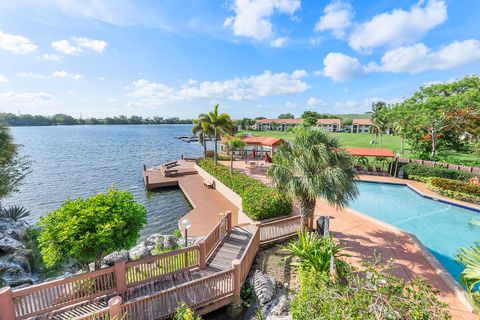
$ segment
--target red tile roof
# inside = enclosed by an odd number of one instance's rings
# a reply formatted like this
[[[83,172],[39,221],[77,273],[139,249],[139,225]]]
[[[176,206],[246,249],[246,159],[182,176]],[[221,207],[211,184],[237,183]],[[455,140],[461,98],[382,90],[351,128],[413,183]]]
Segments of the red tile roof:
[[[362,118],[360,119],[354,119],[352,120],[352,124],[363,125],[372,125],[372,123],[371,119],[367,118]]]
[[[354,156],[364,156],[383,157],[396,157],[390,149],[382,148],[345,148],[345,150]]]
[[[271,137],[265,137],[249,136],[245,136],[247,137],[243,137],[240,139],[248,145],[259,145],[272,147],[273,146],[277,146],[285,142],[283,139]],[[224,137],[221,141],[222,144],[226,144],[226,140]]]
[[[256,123],[266,124],[270,124],[274,123],[279,124],[302,124],[304,121],[304,119],[259,119],[261,120],[256,120]]]
[[[317,124],[324,124],[322,125],[334,124],[341,125],[341,119],[318,119],[317,122]]]

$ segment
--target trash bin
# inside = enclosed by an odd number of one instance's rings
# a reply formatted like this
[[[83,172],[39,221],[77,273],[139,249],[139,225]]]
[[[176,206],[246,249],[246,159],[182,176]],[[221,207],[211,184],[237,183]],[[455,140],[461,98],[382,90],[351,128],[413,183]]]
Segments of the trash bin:
[[[329,216],[320,216],[317,220],[317,233],[321,236],[328,236],[329,234]]]

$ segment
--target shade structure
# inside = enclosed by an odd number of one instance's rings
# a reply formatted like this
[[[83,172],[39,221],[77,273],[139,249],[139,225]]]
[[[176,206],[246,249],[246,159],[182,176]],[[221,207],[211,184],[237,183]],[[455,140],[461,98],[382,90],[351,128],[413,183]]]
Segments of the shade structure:
[[[395,156],[393,152],[389,149],[383,148],[346,148],[344,149],[348,152],[353,156],[357,156],[376,157],[383,157],[394,158]]]

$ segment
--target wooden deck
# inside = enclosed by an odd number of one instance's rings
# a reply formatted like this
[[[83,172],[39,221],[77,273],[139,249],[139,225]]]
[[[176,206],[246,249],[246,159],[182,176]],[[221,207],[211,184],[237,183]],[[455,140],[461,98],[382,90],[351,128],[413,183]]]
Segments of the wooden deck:
[[[189,236],[196,237],[202,237],[207,235],[216,225],[226,211],[232,211],[232,226],[238,226],[238,216],[241,209],[236,206],[218,191],[214,189],[208,188],[203,184],[203,180],[197,173],[194,167],[195,162],[179,160],[177,166],[179,173],[175,176],[169,177],[165,177],[160,169],[147,169],[144,174],[146,188],[150,190],[173,186],[179,186],[194,209],[178,220],[180,221],[185,218],[190,220],[192,225],[188,232]]]

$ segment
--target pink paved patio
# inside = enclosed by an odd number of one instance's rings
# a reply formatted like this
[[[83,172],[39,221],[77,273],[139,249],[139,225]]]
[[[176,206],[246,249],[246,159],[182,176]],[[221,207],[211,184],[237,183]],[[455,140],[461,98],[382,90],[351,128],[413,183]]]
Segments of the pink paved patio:
[[[319,198],[315,211],[315,218],[321,215],[327,215],[331,216],[330,229],[335,237],[350,255],[349,262],[359,267],[363,261],[372,259],[376,250],[381,255],[384,262],[393,259],[393,264],[391,273],[406,280],[411,280],[418,276],[425,278],[431,286],[439,290],[439,298],[449,305],[449,310],[454,319],[477,319],[476,315],[472,313],[468,303],[466,303],[465,295],[453,278],[445,277],[441,275],[446,273],[435,259],[431,259],[428,252],[424,253],[421,244],[419,245],[407,234],[392,226],[347,208],[343,210],[337,210]],[[424,183],[382,176],[360,175],[359,180],[406,184],[423,194],[480,209],[480,207],[460,201],[456,201],[439,195],[427,189]],[[269,180],[263,172],[243,161],[234,161],[234,168],[269,185]],[[222,165],[229,165],[229,161],[222,161]],[[453,287],[457,285],[457,292]]]

